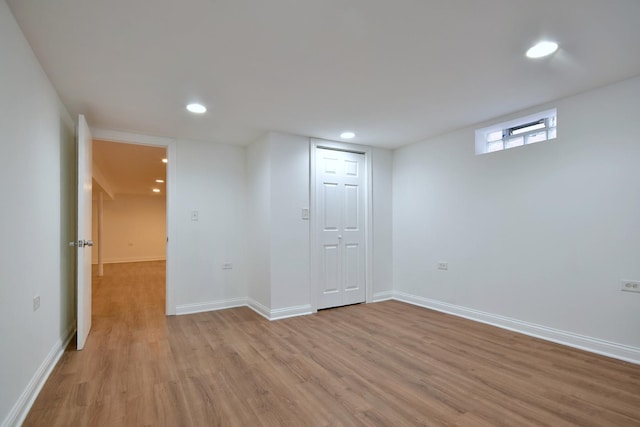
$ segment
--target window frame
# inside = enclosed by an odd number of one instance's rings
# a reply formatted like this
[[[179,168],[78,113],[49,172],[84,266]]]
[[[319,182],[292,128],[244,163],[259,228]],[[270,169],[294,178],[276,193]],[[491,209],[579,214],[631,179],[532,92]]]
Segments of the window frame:
[[[519,118],[499,123],[483,128],[476,130],[475,134],[476,154],[486,154],[551,140],[557,138],[557,109],[554,108]],[[543,133],[544,133],[544,139],[530,141],[531,137]],[[519,130],[538,125],[543,124],[544,126],[535,129],[519,132]],[[489,135],[501,133],[502,138],[489,140]],[[509,142],[516,139],[521,139],[522,142],[508,147]]]

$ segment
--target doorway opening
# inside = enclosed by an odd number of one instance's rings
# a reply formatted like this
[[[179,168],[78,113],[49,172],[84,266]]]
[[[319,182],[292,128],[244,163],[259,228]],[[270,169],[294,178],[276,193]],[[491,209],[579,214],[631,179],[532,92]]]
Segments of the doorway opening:
[[[166,304],[167,221],[167,147],[108,141],[94,138],[92,166],[93,171],[92,188],[92,236],[94,243],[92,254],[93,298],[94,316],[121,316],[144,304],[144,309],[164,316]]]

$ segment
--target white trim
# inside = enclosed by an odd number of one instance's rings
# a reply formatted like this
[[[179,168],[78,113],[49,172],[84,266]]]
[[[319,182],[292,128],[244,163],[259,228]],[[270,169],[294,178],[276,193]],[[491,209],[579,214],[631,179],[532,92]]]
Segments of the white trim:
[[[176,256],[172,255],[176,252],[176,234],[173,230],[177,230],[176,217],[175,219],[173,201],[177,199],[176,194],[176,184],[177,170],[176,165],[177,161],[176,150],[176,144],[173,142],[167,146],[167,156],[168,160],[166,190],[166,210],[167,232],[166,257],[166,292],[165,296],[166,304],[165,311],[167,315],[175,315],[177,308],[175,293],[177,280],[175,273]]]
[[[247,306],[257,313],[262,316],[268,320],[272,320],[270,318],[270,309],[258,302],[252,299],[248,298],[247,301]]]
[[[374,302],[373,287],[373,268],[372,264],[373,248],[373,223],[372,219],[373,207],[372,148],[367,146],[310,138],[310,259],[310,295],[311,309],[313,313],[317,312],[318,300],[317,296],[319,285],[317,279],[319,277],[318,252],[317,244],[318,240],[317,232],[316,197],[316,149],[322,148],[359,153],[365,156],[366,177],[365,205],[366,209],[365,216],[365,292],[365,301],[369,303]]]
[[[447,303],[396,291],[393,299],[403,302],[461,317],[549,341],[636,364],[640,364],[640,348],[629,346],[556,329],[519,320]]]
[[[318,223],[315,210],[316,204],[316,164],[317,160],[316,151],[317,146],[310,137],[309,153],[310,169],[309,183],[310,187],[309,194],[309,212],[310,214],[309,223],[309,300],[312,308],[312,312],[316,313],[318,305],[318,290],[319,286],[317,277],[319,277],[318,252],[317,246],[318,242],[317,229]]]
[[[76,331],[75,326],[75,321],[72,327],[68,332],[64,342],[59,338],[33,376],[15,404],[9,412],[7,416],[0,426],[2,427],[19,426],[24,422],[33,404],[53,370],[64,353],[67,346],[73,337]]]
[[[246,306],[270,321],[277,320],[304,315],[312,314],[311,305],[304,305],[271,310],[265,306],[258,302],[249,298],[239,297],[200,303],[184,304],[176,307],[176,315],[186,315],[232,308],[242,307]]]
[[[153,136],[131,132],[96,128],[91,128],[91,132],[94,139],[107,141],[138,144],[143,145],[168,146],[175,142],[173,139],[162,137]]]
[[[392,291],[386,291],[382,292],[374,293],[373,298],[373,302],[378,302],[395,299],[394,298],[394,292]]]
[[[231,308],[241,307],[247,305],[247,299],[243,297],[231,298],[207,302],[178,305],[176,308],[176,315],[183,315],[214,311]]]
[[[166,300],[165,312],[168,316],[177,314],[177,308],[175,300],[175,290],[177,281],[175,277],[174,257],[173,257],[175,241],[174,230],[177,229],[173,213],[173,201],[176,200],[176,187],[175,183],[176,169],[176,142],[174,139],[152,136],[129,132],[122,131],[93,128],[91,130],[94,139],[124,143],[143,145],[163,146],[167,148],[167,155],[168,163],[167,168],[166,191],[166,219],[167,223],[166,270],[166,287],[165,302]]]
[[[272,310],[260,303],[252,299],[248,299],[246,305],[254,311],[266,319],[271,321],[312,314],[313,312],[310,304],[299,306],[288,307]]]
[[[289,307],[278,309],[270,310],[269,320],[278,320],[293,317],[312,314],[313,313],[311,305],[307,304],[308,305]]]

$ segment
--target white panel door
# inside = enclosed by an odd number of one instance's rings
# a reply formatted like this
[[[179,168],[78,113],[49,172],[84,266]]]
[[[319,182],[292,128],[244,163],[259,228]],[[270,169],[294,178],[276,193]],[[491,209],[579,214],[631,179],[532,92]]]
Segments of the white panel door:
[[[77,144],[77,228],[76,241],[71,243],[76,247],[77,253],[76,285],[77,311],[77,349],[82,351],[91,328],[91,315],[92,294],[91,273],[92,247],[93,243],[91,239],[92,226],[91,221],[92,215],[92,139],[88,125],[83,115],[80,115],[78,121]]]
[[[319,269],[318,309],[364,302],[366,297],[365,288],[366,249],[365,243],[365,158],[363,154],[316,148],[316,206],[318,243]]]

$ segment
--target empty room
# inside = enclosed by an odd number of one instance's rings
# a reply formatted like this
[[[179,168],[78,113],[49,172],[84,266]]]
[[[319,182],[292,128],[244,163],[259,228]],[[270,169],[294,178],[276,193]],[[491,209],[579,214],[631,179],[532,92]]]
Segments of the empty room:
[[[498,426],[640,426],[640,140],[637,128],[640,116],[640,3],[636,0],[420,0],[275,1],[195,0],[176,2],[0,0],[0,74],[2,155],[0,159],[0,426],[406,426],[421,425]],[[150,158],[136,157],[136,146],[154,151]]]

